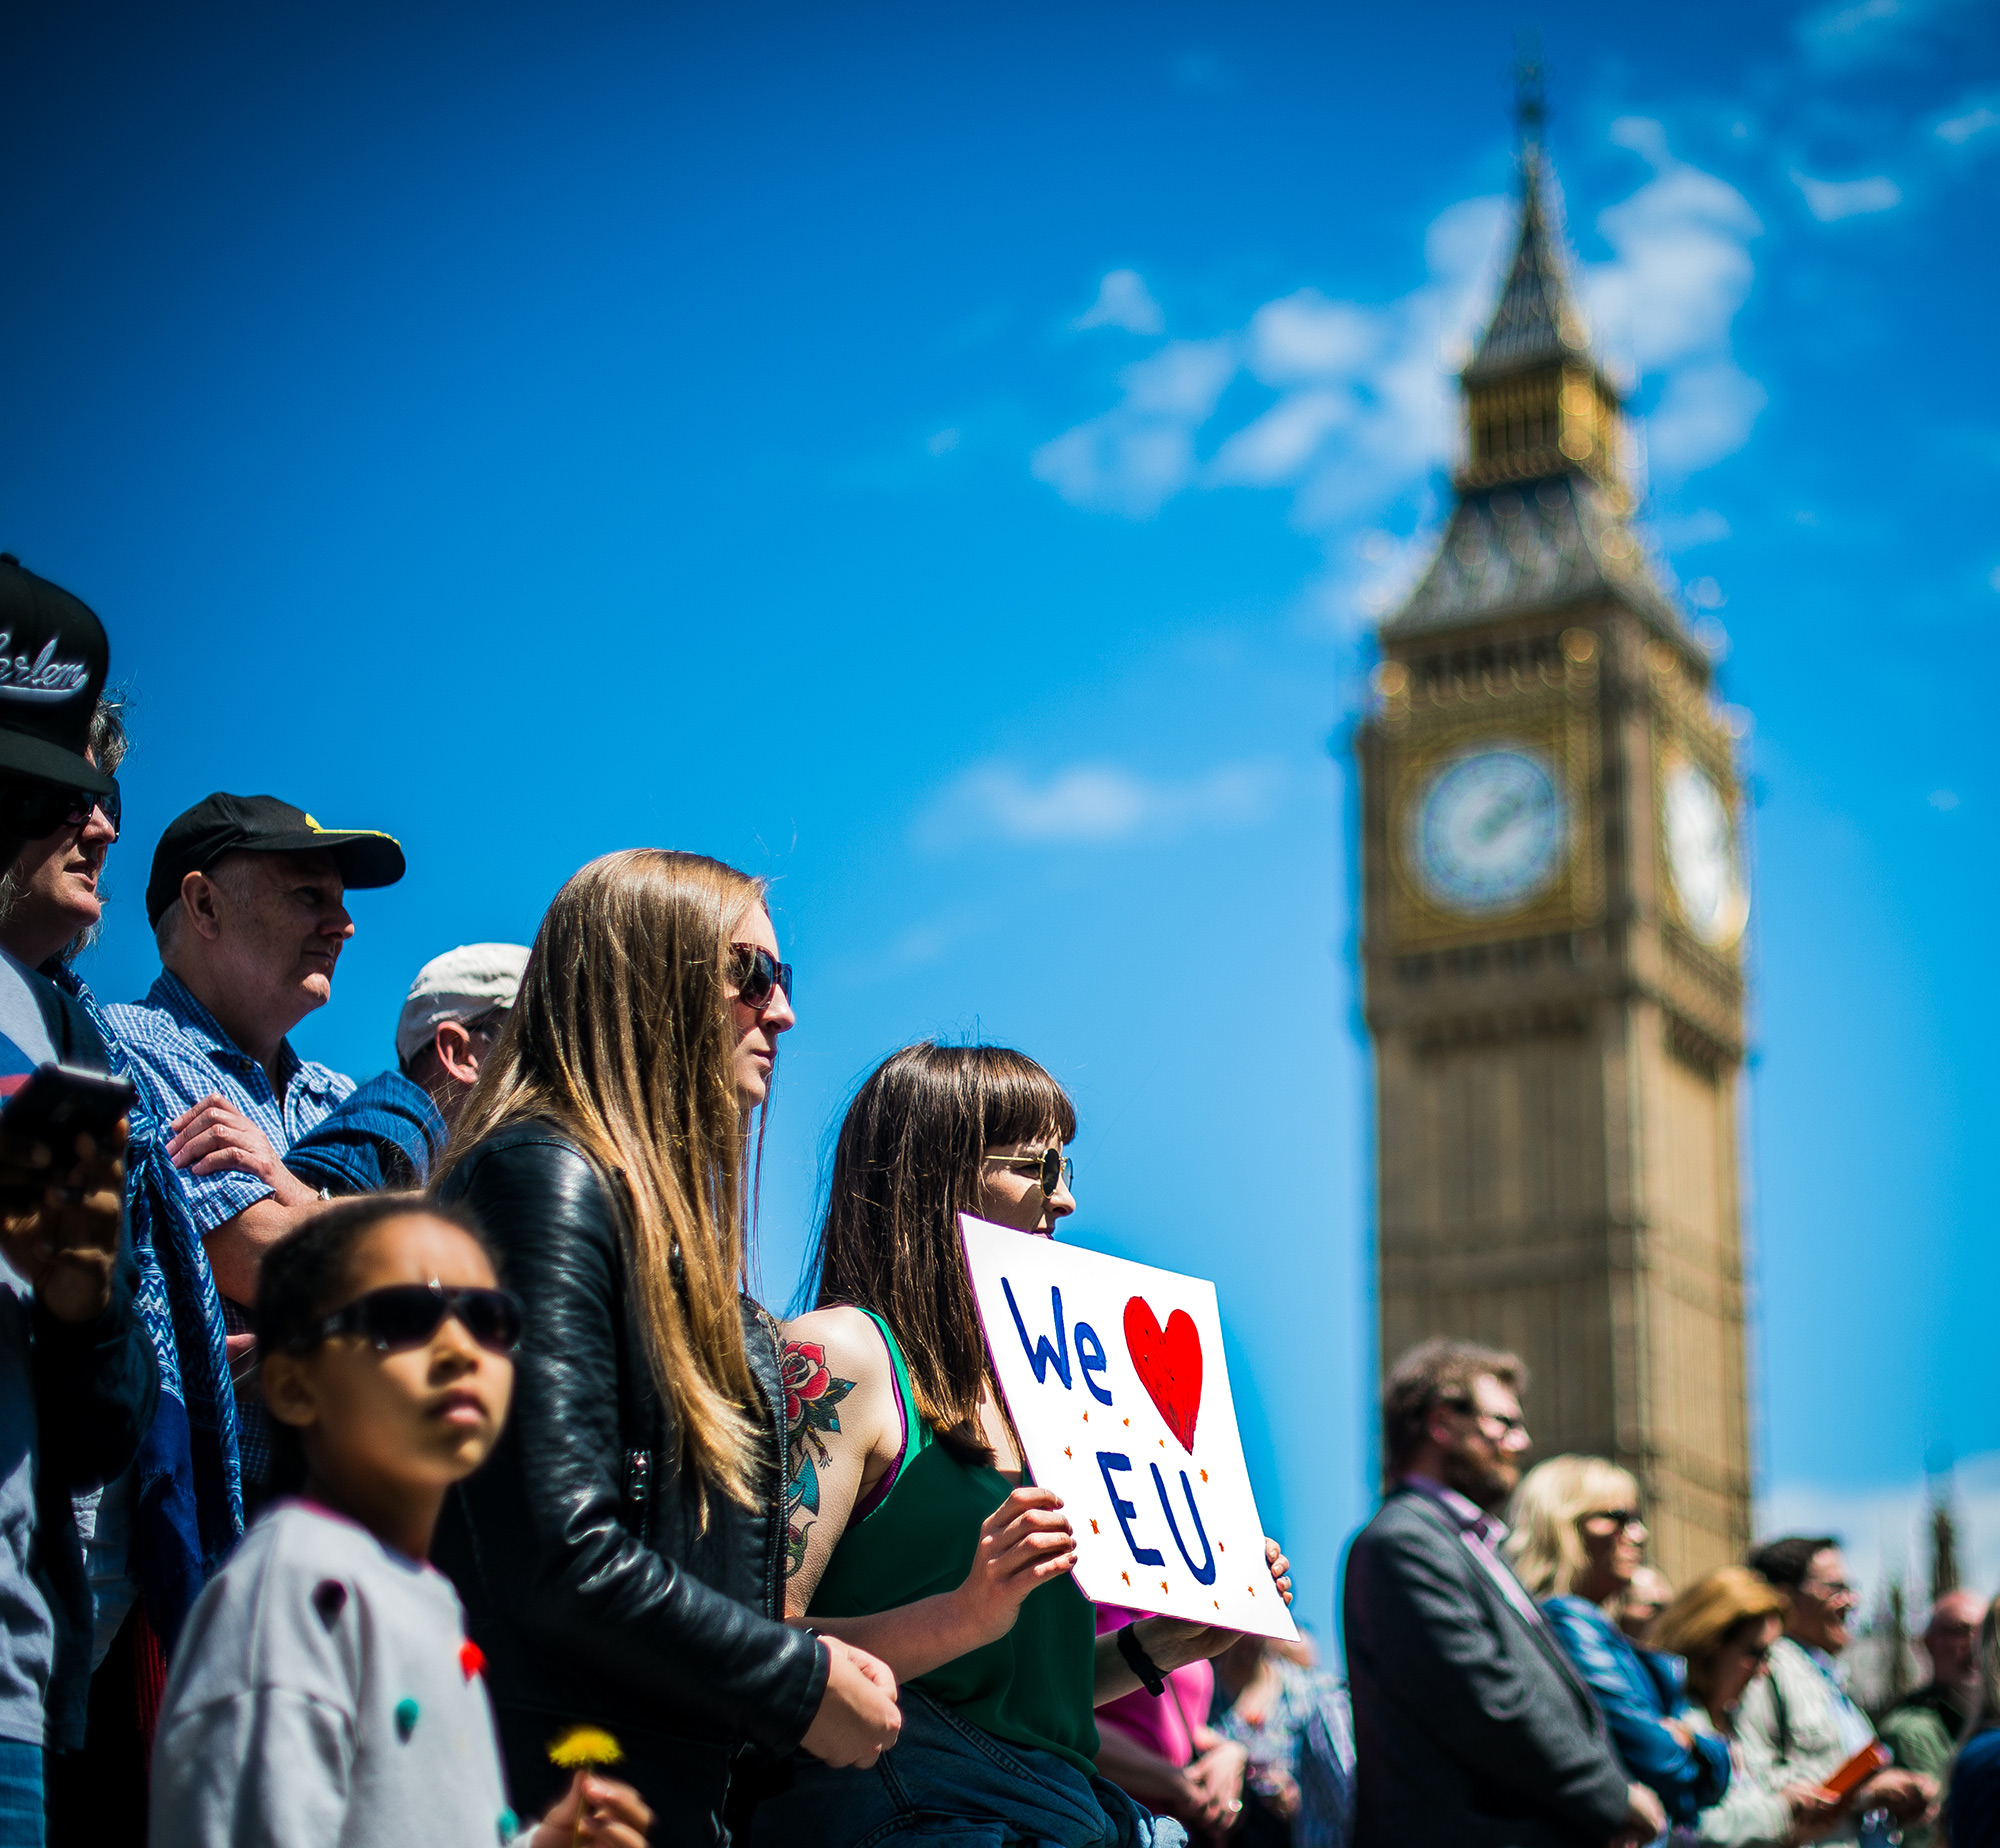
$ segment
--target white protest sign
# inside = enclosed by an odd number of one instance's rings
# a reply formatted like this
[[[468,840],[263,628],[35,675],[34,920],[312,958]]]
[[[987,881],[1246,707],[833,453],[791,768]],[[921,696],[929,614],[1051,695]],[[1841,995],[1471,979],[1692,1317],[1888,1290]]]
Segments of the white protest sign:
[[[1060,1495],[1078,1540],[1075,1580],[1088,1599],[1290,1640],[1298,1634],[1268,1572],[1260,1522],[1240,1445],[1213,1284],[961,1216],[962,1238],[996,1376],[1035,1481]]]

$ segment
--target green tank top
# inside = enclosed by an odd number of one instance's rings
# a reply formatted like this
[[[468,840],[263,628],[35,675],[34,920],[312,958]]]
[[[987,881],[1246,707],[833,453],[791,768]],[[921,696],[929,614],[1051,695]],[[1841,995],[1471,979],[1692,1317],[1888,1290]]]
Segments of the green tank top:
[[[890,1355],[905,1437],[899,1470],[888,1491],[862,1519],[851,1523],[838,1543],[811,1602],[808,1617],[868,1616],[959,1587],[972,1567],[980,1526],[1016,1486],[994,1468],[963,1463],[936,1439],[917,1411],[900,1345],[882,1317],[864,1310],[881,1330]],[[1003,1741],[1055,1753],[1087,1774],[1094,1773],[1098,1739],[1094,1715],[1095,1611],[1067,1575],[1028,1594],[1009,1634],[916,1679],[910,1684]]]

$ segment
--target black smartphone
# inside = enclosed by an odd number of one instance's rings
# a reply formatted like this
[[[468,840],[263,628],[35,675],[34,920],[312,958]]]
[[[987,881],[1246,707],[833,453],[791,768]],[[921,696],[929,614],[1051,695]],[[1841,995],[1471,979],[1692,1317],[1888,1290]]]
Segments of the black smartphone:
[[[0,1129],[9,1135],[46,1141],[58,1162],[80,1133],[88,1133],[100,1140],[129,1111],[137,1095],[132,1082],[105,1073],[55,1064],[42,1064],[0,1109]]]

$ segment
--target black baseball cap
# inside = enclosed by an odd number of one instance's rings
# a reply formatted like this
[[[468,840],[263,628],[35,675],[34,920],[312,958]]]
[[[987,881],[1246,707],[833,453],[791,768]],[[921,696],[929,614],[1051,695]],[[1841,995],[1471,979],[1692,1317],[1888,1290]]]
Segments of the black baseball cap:
[[[404,853],[396,839],[379,831],[326,829],[303,810],[270,795],[241,797],[217,792],[170,822],[155,850],[146,896],[148,921],[153,928],[178,897],[188,872],[208,872],[226,854],[237,851],[272,853],[325,853],[332,857],[346,888],[378,888],[398,882],[407,870]]]
[[[92,721],[108,670],[109,648],[104,628],[93,612],[72,594],[24,569],[13,554],[0,554],[0,777],[9,773],[103,796],[117,787],[111,775],[92,767],[85,755]]]

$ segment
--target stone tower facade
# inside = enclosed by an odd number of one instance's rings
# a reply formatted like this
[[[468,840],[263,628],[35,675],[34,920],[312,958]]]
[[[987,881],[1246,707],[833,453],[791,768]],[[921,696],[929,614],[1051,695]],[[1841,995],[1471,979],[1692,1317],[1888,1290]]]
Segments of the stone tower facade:
[[[1738,1127],[1746,1023],[1742,938],[1749,905],[1734,740],[1713,694],[1711,665],[1631,528],[1621,393],[1598,363],[1572,294],[1540,147],[1524,145],[1519,238],[1498,308],[1461,380],[1467,425],[1455,505],[1436,558],[1406,604],[1382,625],[1372,708],[1357,733],[1361,796],[1362,980],[1376,1071],[1380,1343],[1384,1364],[1429,1334],[1459,1334],[1518,1351],[1534,1372],[1526,1411],[1540,1457],[1574,1450],[1613,1457],[1640,1479],[1658,1562],[1679,1582],[1742,1555],[1750,1533]]]

